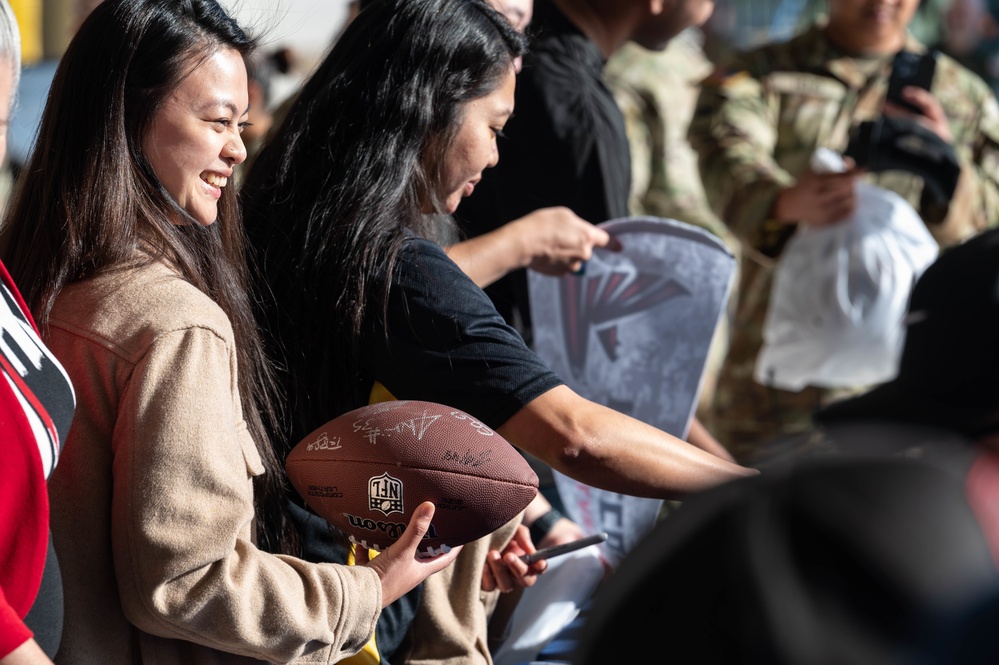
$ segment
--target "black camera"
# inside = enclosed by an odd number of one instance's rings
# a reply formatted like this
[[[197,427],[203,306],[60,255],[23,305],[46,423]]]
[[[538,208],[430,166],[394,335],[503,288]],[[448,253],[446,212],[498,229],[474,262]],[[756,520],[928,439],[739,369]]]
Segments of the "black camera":
[[[955,149],[935,133],[908,117],[882,116],[876,120],[863,122],[854,128],[844,155],[851,157],[859,166],[871,172],[898,170],[910,172],[922,177],[926,193],[934,204],[947,206],[953,196],[960,174],[960,167]],[[919,110],[901,98],[901,90],[908,85],[930,89],[935,68],[936,52],[920,54],[901,52],[895,56],[886,98],[919,114]]]

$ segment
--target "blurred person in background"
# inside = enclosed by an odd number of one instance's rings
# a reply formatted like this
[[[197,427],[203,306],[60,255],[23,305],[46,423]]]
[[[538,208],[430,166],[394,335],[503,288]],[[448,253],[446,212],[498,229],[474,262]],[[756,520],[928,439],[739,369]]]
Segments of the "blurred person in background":
[[[749,459],[769,439],[809,429],[813,410],[864,386],[831,389],[809,386],[796,392],[757,383],[752,374],[760,348],[775,264],[798,225],[834,225],[854,212],[854,183],[860,178],[897,193],[913,206],[941,247],[956,244],[999,222],[999,106],[990,88],[981,79],[944,54],[939,57],[930,91],[909,87],[902,94],[920,113],[884,104],[894,54],[900,50],[924,53],[925,48],[906,32],[919,0],[877,3],[860,0],[830,0],[828,23],[819,23],[788,42],[771,44],[744,53],[719,67],[704,83],[688,136],[699,155],[700,170],[708,199],[742,245],[737,308],[728,353],[721,370],[709,421],[713,433],[741,460]],[[921,176],[901,169],[865,174],[854,168],[844,173],[817,174],[808,165],[816,148],[825,147],[842,154],[856,125],[882,117],[882,113],[904,118],[931,133],[936,141],[953,148],[961,175],[950,201],[935,201]]]
[[[995,91],[999,90],[999,0],[951,0],[937,44],[938,48],[984,78]]]
[[[604,61],[631,40],[656,51],[689,26],[703,24],[714,6],[710,0],[595,0],[537,0],[531,30],[535,34],[516,93],[517,113],[508,124],[500,146],[501,158],[494,171],[458,209],[457,218],[463,233],[473,238],[495,230],[507,222],[547,206],[563,206],[592,224],[628,215],[631,173],[628,141],[621,113],[603,76]],[[490,285],[486,290],[505,319],[515,326],[530,344],[532,337],[525,270],[517,270]]]
[[[632,172],[629,213],[636,216],[647,215],[679,220],[702,228],[721,238],[734,253],[738,250],[738,243],[712,209],[706,198],[697,167],[697,157],[686,136],[699,91],[699,84],[714,68],[703,49],[704,33],[698,26],[692,26],[670,41],[662,51],[649,50],[633,42],[626,44],[609,58],[604,70],[607,82],[623,115],[628,138]],[[711,346],[698,406],[698,418],[704,420],[713,397],[714,385],[727,346],[728,316],[718,324]],[[735,298],[731,297],[728,304],[729,312],[734,312]]]

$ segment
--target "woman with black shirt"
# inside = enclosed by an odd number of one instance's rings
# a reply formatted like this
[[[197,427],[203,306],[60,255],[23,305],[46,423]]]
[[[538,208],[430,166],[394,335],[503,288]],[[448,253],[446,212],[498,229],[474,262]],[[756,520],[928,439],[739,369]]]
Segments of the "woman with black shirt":
[[[328,419],[376,399],[390,397],[440,402],[471,413],[516,445],[569,476],[607,490],[672,499],[752,472],[645,424],[579,397],[546,367],[503,320],[485,295],[442,250],[456,240],[451,214],[497,158],[496,137],[513,111],[516,60],[525,51],[524,37],[480,0],[385,0],[368,5],[348,27],[302,91],[281,128],[260,155],[241,190],[245,217],[262,281],[259,290],[271,351],[280,357],[290,411],[278,439],[293,443]],[[487,553],[507,546],[511,529],[465,547],[455,567],[428,579],[411,636],[432,630],[448,639],[412,640],[407,655],[410,660],[441,659],[481,651],[486,606],[480,608],[479,587]],[[446,626],[465,626],[445,634]]]

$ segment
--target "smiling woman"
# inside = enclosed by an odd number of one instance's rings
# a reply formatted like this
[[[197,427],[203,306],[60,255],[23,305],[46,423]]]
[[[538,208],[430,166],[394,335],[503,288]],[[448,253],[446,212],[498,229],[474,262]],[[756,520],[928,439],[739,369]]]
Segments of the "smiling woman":
[[[434,514],[432,505],[418,506],[403,538],[375,561],[363,566],[319,566],[261,550],[293,554],[296,544],[284,525],[280,471],[263,425],[276,411],[269,374],[249,305],[242,228],[229,179],[246,154],[239,134],[249,107],[244,59],[254,44],[214,0],[104,0],[80,27],[57,70],[34,156],[24,172],[0,240],[3,259],[28,290],[26,298],[49,345],[77,387],[78,407],[60,462],[50,478],[53,538],[64,576],[66,626],[56,662],[195,664],[199,663],[284,662],[306,655],[331,663],[353,654],[368,640],[382,608],[452,561],[457,553],[419,560],[414,553]]]
[[[228,49],[215,52],[199,65],[196,76],[189,73],[168,96],[154,117],[150,128],[143,141],[144,151],[154,172],[177,203],[199,223],[206,226],[215,222],[218,215],[218,202],[235,166],[245,160],[246,152],[239,136],[248,114],[247,74],[243,59],[238,51]]]

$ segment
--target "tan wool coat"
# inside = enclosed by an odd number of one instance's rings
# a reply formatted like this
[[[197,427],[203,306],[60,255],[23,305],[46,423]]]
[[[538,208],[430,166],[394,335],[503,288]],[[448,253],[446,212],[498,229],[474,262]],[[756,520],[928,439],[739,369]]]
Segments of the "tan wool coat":
[[[162,264],[154,264],[76,283],[64,290],[56,302],[45,340],[71,376],[79,404],[60,463],[51,478],[52,527],[65,587],[65,625],[58,664],[128,664],[187,665],[268,661],[335,662],[358,651],[372,634],[381,606],[381,585],[372,568],[309,563],[262,552],[253,545],[253,477],[264,471],[241,411],[233,335],[229,320],[213,301]]]

